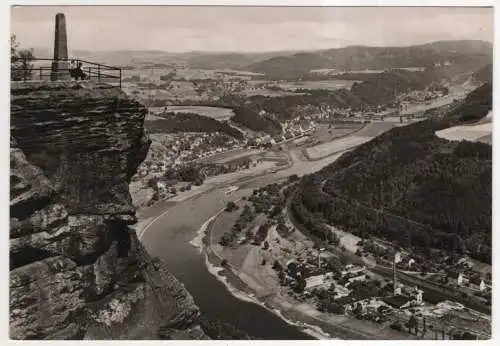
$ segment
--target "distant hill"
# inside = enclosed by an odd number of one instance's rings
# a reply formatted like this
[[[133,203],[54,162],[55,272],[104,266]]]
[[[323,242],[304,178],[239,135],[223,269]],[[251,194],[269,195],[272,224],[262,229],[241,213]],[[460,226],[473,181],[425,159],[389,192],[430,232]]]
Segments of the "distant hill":
[[[363,82],[355,82],[350,89],[340,89],[332,91],[324,90],[310,90],[302,94],[291,95],[279,97],[268,97],[260,95],[251,96],[240,104],[222,104],[225,106],[234,108],[235,114],[232,120],[241,124],[255,131],[262,131],[273,135],[282,133],[280,122],[294,118],[302,112],[296,110],[302,107],[317,107],[321,105],[327,105],[337,108],[350,108],[357,111],[363,107],[388,106],[393,105],[396,95],[413,90],[423,90],[432,83],[440,80],[442,76],[439,71],[433,68],[423,71],[414,72],[403,70],[393,70],[368,76]]]
[[[285,56],[297,53],[288,51],[266,52],[259,53],[245,52],[184,52],[178,53],[165,51],[151,50],[128,50],[106,51],[74,50],[69,48],[69,56],[96,62],[113,65],[155,64],[162,64],[168,66],[181,66],[196,69],[226,69],[245,70],[247,66],[260,61],[269,59],[275,56]],[[49,58],[53,57],[53,50],[43,47],[34,47],[34,55],[38,57]]]
[[[492,146],[487,144],[468,142],[452,142],[436,137],[435,131],[454,125],[477,121],[486,115],[492,106],[492,83],[487,83],[469,94],[465,101],[453,107],[444,116],[393,129],[345,154],[331,165],[314,174],[304,177],[294,198],[292,209],[299,219],[310,224],[309,228],[321,236],[325,229],[315,224],[314,220],[323,220],[364,237],[371,235],[387,239],[405,247],[413,247],[427,253],[433,248],[456,253],[467,253],[480,261],[491,262],[492,206]]]
[[[247,66],[257,62],[271,58],[277,55],[288,55],[293,53],[287,52],[255,53],[215,53],[199,52],[193,54],[185,59],[185,65],[192,68],[205,69],[232,69],[237,70],[239,69],[246,70]]]
[[[138,50],[104,51],[74,50],[70,48],[69,52],[70,56],[113,65],[131,65],[141,63],[155,63],[204,69],[234,69],[247,70],[258,73],[263,73],[273,79],[284,79],[297,78],[309,73],[313,69],[378,69],[433,66],[435,63],[448,61],[460,67],[459,71],[468,70],[474,71],[487,64],[492,62],[492,46],[490,42],[463,40],[461,41],[442,41],[421,45],[405,47],[381,47],[351,46],[340,48],[303,52],[291,51],[261,52],[205,52],[207,51],[177,53],[165,51],[152,50],[142,51]],[[49,58],[53,55],[52,49],[44,47],[34,47],[35,56]]]
[[[443,64],[447,63],[461,67],[461,70],[474,70],[483,65],[492,62],[492,44],[488,42],[464,40],[460,41],[440,41],[427,44],[404,47],[378,47],[356,46],[298,53],[288,56],[278,56],[252,64],[248,68],[251,72],[263,73],[273,79],[280,79],[297,78],[314,69],[335,69],[342,70],[369,69],[380,70],[392,68],[421,67],[433,66],[438,63]]]

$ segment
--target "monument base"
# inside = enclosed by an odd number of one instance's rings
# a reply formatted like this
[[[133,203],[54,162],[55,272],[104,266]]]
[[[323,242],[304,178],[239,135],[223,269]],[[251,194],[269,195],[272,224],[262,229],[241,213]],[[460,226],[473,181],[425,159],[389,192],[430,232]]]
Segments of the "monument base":
[[[71,76],[69,70],[69,65],[67,61],[53,61],[52,64],[51,81],[64,80],[71,80]]]

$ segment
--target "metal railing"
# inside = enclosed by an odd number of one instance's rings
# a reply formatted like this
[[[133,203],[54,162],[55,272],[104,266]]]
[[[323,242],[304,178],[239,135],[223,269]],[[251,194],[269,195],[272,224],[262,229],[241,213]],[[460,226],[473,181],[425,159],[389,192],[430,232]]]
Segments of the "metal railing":
[[[76,69],[71,67],[73,64],[76,68],[81,63],[81,69],[84,75],[84,79],[111,82],[118,82],[121,89],[122,71],[120,67],[106,65],[76,58],[62,59],[55,60],[48,58],[34,58],[26,62],[27,67],[16,67],[11,69],[11,74],[16,74],[16,80],[24,81],[31,80],[50,80],[52,72],[68,72],[72,78],[83,77],[82,75],[75,76]],[[67,67],[59,68],[53,65],[54,62],[62,62],[67,62]]]

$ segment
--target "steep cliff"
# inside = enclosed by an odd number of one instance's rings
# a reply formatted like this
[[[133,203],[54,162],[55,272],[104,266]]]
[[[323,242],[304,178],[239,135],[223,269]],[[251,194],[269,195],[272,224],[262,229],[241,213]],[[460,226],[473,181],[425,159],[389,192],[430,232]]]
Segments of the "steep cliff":
[[[206,338],[198,324],[199,312],[191,296],[160,262],[152,260],[144,250],[135,233],[129,226],[137,220],[127,185],[147,152],[150,143],[143,129],[144,117],[147,111],[142,105],[130,99],[118,88],[103,84],[67,82],[49,83],[12,83],[11,94],[10,283],[10,336],[14,339],[131,339],[184,338],[195,339]]]

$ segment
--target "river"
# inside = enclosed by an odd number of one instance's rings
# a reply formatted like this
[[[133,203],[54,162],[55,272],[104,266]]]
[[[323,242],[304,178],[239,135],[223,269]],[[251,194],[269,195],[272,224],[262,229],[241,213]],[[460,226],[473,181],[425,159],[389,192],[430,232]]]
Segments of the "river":
[[[226,203],[250,194],[254,188],[261,187],[273,182],[282,180],[293,174],[303,175],[316,171],[336,160],[342,154],[337,154],[324,159],[313,162],[303,162],[298,159],[294,161],[291,167],[272,173],[237,181],[229,181],[218,184],[210,190],[188,199],[177,203],[161,202],[156,206],[138,212],[139,219],[156,218],[140,234],[141,241],[152,256],[157,256],[167,263],[170,271],[184,284],[193,297],[203,314],[208,318],[215,319],[232,324],[252,337],[259,339],[313,339],[311,336],[301,331],[299,327],[290,324],[272,312],[256,304],[238,299],[229,292],[225,285],[209,272],[205,263],[205,259],[190,242],[195,237],[202,224],[224,207]],[[240,189],[229,196],[224,193],[229,185],[237,185]]]
[[[232,324],[252,337],[259,339],[313,339],[310,335],[303,333],[295,326],[289,324],[279,317],[261,306],[238,299],[227,290],[226,286],[208,271],[205,262],[205,258],[189,243],[196,235],[199,226],[224,206],[225,201],[235,199],[248,191],[240,191],[231,196],[226,196],[222,188],[177,204],[168,206],[166,213],[162,216],[147,229],[142,238],[142,242],[151,255],[159,257],[167,263],[170,271],[184,284],[205,316],[210,319],[215,319]]]
[[[223,283],[208,271],[204,257],[190,242],[204,223],[224,207],[226,203],[251,194],[252,190],[284,179],[293,174],[302,175],[314,172],[333,162],[344,153],[339,153],[314,161],[304,161],[299,154],[299,150],[290,145],[291,166],[273,173],[268,173],[236,181],[229,179],[210,186],[208,190],[178,203],[162,202],[148,209],[137,212],[139,219],[155,218],[140,234],[141,241],[152,256],[159,257],[167,263],[170,270],[186,287],[205,316],[211,319],[215,319],[232,324],[252,337],[260,339],[312,339],[311,336],[301,331],[299,327],[288,323],[274,313],[259,305],[241,300],[232,295]],[[240,189],[229,196],[224,193],[230,185],[237,185]],[[376,128],[378,124],[370,124]]]

